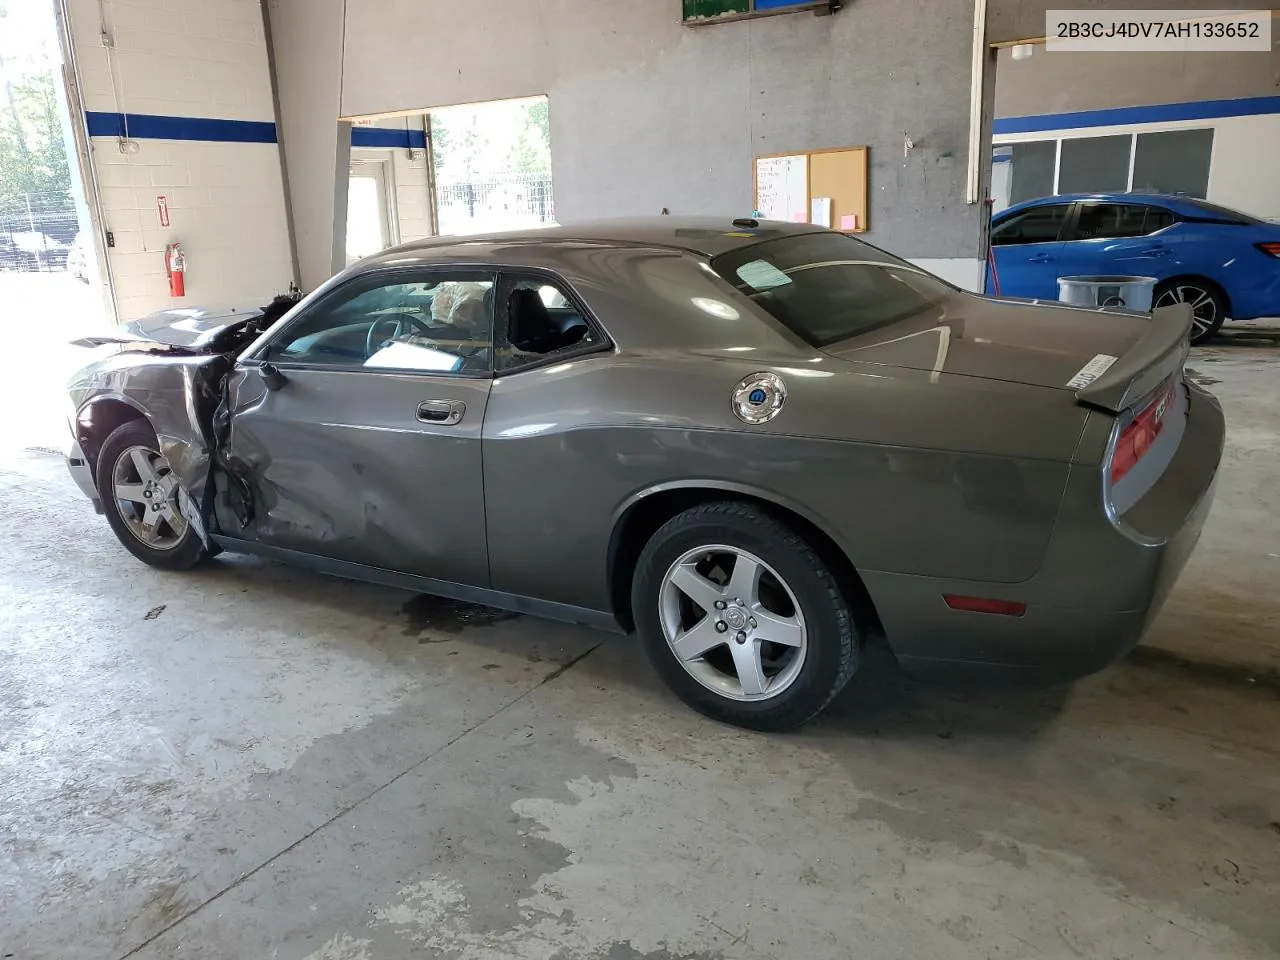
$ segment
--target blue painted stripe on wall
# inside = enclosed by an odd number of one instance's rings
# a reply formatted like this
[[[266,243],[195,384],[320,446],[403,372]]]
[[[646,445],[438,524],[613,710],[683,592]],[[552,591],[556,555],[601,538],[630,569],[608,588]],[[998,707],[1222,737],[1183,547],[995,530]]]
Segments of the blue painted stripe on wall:
[[[421,130],[366,127],[352,127],[351,146],[357,147],[397,148],[412,149],[425,149],[426,145],[425,132]]]
[[[1176,103],[996,119],[993,123],[993,134],[1006,134],[1057,130],[1075,128],[1208,119],[1280,113],[1280,96],[1261,97]]]
[[[128,136],[132,139],[149,139],[259,143],[275,143],[277,139],[275,123],[271,122],[136,114],[128,114]],[[85,114],[90,137],[125,137],[125,115],[117,113],[89,111]]]

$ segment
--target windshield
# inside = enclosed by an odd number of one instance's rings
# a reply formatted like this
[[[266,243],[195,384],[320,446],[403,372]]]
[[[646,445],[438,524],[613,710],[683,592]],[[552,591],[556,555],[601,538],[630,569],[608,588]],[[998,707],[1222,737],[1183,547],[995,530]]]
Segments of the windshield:
[[[799,234],[742,248],[712,259],[711,266],[724,279],[813,346],[822,347],[919,314],[949,298],[955,291],[941,280],[870,245],[838,233],[815,232]]]

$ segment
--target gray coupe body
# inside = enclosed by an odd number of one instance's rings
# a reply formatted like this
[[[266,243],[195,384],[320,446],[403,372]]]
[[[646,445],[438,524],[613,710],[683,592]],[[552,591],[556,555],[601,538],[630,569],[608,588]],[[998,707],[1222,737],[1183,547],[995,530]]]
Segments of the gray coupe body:
[[[1225,427],[1217,401],[1182,376],[1190,317],[1183,306],[1150,317],[992,301],[956,289],[855,239],[803,225],[664,218],[487,237],[438,239],[388,250],[335,277],[279,318],[233,313],[225,324],[184,317],[201,336],[120,351],[83,369],[70,384],[76,415],[71,470],[87,496],[113,507],[99,456],[110,432],[134,420],[149,425],[174,478],[175,528],[187,521],[202,544],[299,561],[336,573],[612,628],[645,626],[636,580],[646,547],[664,524],[701,504],[732,503],[756,509],[795,534],[831,574],[861,631],[880,630],[904,666],[961,665],[1060,676],[1104,667],[1136,642],[1185,562],[1211,503]],[[425,314],[444,281],[483,290],[484,329],[471,327],[474,349],[445,345]],[[525,289],[550,288],[574,326],[573,336],[530,335]],[[426,298],[411,311],[344,313],[356,292],[396,284]],[[767,374],[772,418],[749,416],[762,390],[735,407],[735,388],[756,374]],[[425,343],[460,360],[450,369],[384,359]],[[166,339],[155,323],[134,332]]]

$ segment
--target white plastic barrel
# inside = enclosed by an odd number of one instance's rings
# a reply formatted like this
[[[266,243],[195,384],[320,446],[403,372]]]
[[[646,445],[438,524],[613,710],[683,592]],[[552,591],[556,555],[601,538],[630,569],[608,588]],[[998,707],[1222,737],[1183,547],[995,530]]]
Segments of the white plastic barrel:
[[[1074,276],[1058,278],[1059,302],[1088,307],[1111,307],[1140,312],[1151,311],[1155,278],[1135,276]]]

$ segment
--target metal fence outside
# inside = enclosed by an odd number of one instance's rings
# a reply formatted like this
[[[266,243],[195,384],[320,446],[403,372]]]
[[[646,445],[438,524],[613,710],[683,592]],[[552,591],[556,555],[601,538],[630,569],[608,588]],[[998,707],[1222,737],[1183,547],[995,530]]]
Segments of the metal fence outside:
[[[552,179],[549,172],[512,172],[458,181],[437,182],[436,189],[438,222],[440,233],[451,234],[552,225],[555,221]]]
[[[79,229],[75,205],[69,191],[44,194],[0,194],[0,270],[35,271],[66,270],[68,257]]]

